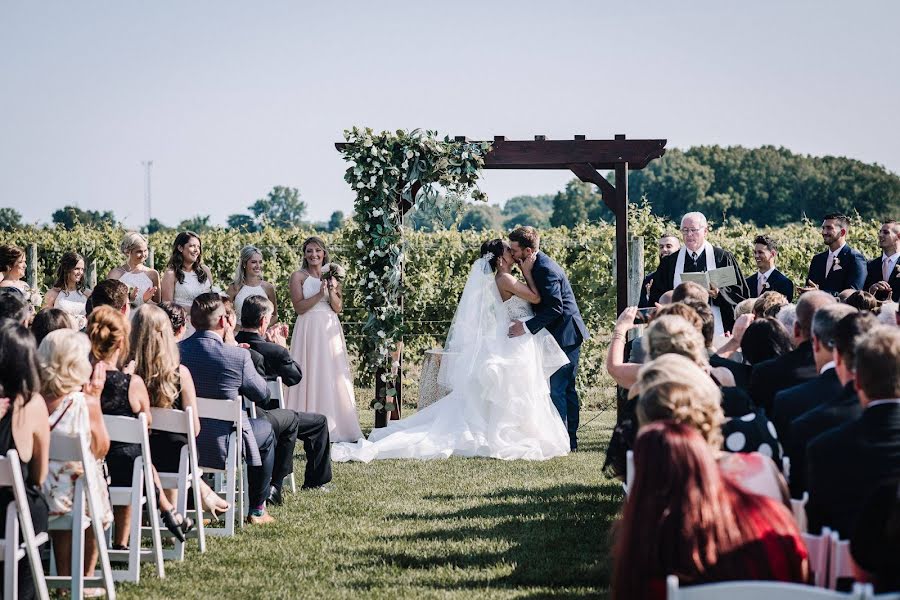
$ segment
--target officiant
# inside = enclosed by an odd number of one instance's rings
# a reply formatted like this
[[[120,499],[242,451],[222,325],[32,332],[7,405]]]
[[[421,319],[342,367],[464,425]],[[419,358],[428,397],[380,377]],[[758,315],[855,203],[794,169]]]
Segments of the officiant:
[[[715,335],[721,335],[732,330],[734,322],[734,307],[740,302],[749,297],[749,288],[734,255],[722,248],[713,246],[707,241],[708,225],[706,217],[701,212],[689,212],[681,219],[681,231],[684,244],[678,252],[661,258],[649,295],[650,303],[656,303],[662,295],[680,284],[684,273],[703,273],[713,269],[725,267],[733,267],[735,284],[720,288],[710,285],[710,302],[715,320]]]

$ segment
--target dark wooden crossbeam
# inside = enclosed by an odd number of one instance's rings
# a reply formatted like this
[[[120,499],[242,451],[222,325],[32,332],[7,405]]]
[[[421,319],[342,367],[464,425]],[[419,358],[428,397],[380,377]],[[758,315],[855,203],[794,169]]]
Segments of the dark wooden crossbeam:
[[[589,140],[585,139],[559,140],[536,139],[532,140],[511,140],[494,138],[491,152],[485,156],[484,169],[569,169],[569,165],[576,164],[589,165],[595,169],[613,170],[617,164],[627,163],[630,170],[642,169],[651,161],[662,156],[665,152],[666,139],[632,140],[625,139],[607,140]]]

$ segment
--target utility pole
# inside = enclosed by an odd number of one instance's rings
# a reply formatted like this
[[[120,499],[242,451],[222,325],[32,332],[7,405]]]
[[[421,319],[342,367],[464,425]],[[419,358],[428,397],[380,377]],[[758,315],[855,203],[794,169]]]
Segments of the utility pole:
[[[147,161],[142,161],[145,171],[145,201],[146,222],[149,227],[152,217],[151,194],[151,168],[153,164],[152,159]]]

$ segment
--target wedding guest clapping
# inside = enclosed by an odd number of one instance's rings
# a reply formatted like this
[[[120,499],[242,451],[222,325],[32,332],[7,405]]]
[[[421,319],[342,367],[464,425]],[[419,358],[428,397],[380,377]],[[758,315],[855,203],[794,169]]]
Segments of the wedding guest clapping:
[[[294,328],[291,343],[291,356],[300,366],[303,377],[302,381],[288,390],[285,406],[296,411],[322,414],[327,417],[331,440],[335,442],[354,442],[363,436],[358,421],[353,384],[343,331],[338,315],[342,309],[342,270],[332,264],[324,241],[317,237],[310,237],[302,244],[303,258],[300,270],[294,272],[289,280],[292,304],[298,316]]]
[[[237,343],[246,344],[264,358],[264,375],[269,381],[281,377],[284,385],[293,386],[299,383],[302,377],[299,365],[290,356],[285,340],[286,326],[269,327],[274,313],[274,307],[268,299],[262,296],[251,296],[243,304],[243,326],[235,337]]]
[[[132,231],[125,234],[119,245],[120,250],[125,257],[125,262],[108,273],[107,279],[120,280],[128,286],[128,294],[131,307],[135,309],[147,302],[160,302],[160,276],[156,270],[144,264],[149,254],[148,242],[144,236],[137,232]]]
[[[40,393],[40,377],[36,345],[30,333],[20,324],[10,320],[0,320],[0,455],[5,456],[11,450],[17,451],[21,463],[27,501],[35,534],[48,531],[48,504],[40,488],[47,477],[50,436],[47,407]],[[33,578],[28,560],[21,560],[18,569],[18,598],[34,598]],[[10,502],[14,499],[12,487],[2,487],[0,491],[0,522],[5,523],[6,515]],[[0,584],[5,583],[0,575]]]
[[[103,476],[103,459],[110,448],[110,439],[103,420],[100,399],[106,376],[105,365],[99,364],[92,369],[89,359],[90,343],[85,334],[68,329],[50,332],[41,343],[38,353],[42,375],[42,392],[49,415],[50,430],[72,437],[81,437],[89,447],[94,460],[86,456],[83,474],[91,491],[99,502],[98,514],[88,514],[90,518],[100,520],[103,530],[109,526],[113,519],[106,480]],[[68,515],[73,510],[75,482],[82,473],[81,465],[69,462],[50,461],[44,492],[48,502],[50,518]],[[58,573],[64,576],[71,575],[72,532],[67,530],[50,531]],[[84,576],[92,576],[97,562],[98,552],[93,530],[89,528],[84,536]]]
[[[63,310],[73,318],[76,329],[83,329],[86,324],[86,303],[92,291],[87,289],[84,276],[85,272],[85,262],[83,257],[75,252],[66,252],[62,257],[56,273],[56,279],[53,286],[46,294],[42,309],[55,308]]]
[[[260,250],[254,246],[250,245],[244,247],[241,251],[233,282],[225,292],[234,303],[235,311],[237,318],[237,325],[241,327],[242,319],[242,307],[246,299],[252,296],[260,296],[268,299],[272,304],[274,317],[277,322],[277,305],[275,289],[272,284],[262,279],[263,256]]]
[[[188,337],[193,334],[194,330],[190,320],[190,312],[194,299],[199,295],[212,290],[212,277],[210,269],[202,263],[202,246],[200,238],[197,234],[189,231],[185,231],[178,234],[173,243],[171,255],[161,283],[161,292],[160,296],[162,301],[172,301],[182,307],[188,315],[186,335]]]
[[[878,234],[878,243],[882,253],[882,257],[873,259],[867,263],[867,274],[863,289],[873,294],[878,300],[900,302],[900,223],[894,220],[888,220],[883,223]]]
[[[614,550],[613,599],[664,598],[666,576],[676,573],[683,585],[747,579],[805,583],[808,572],[807,550],[789,511],[773,499],[747,492],[720,473],[715,457],[700,434],[689,425],[665,421],[650,424],[642,429],[635,447],[635,475],[617,532]]]

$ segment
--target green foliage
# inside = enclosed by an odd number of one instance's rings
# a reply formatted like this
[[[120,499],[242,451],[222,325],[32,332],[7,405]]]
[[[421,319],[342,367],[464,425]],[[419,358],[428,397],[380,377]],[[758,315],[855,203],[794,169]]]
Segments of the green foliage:
[[[173,229],[165,225],[155,218],[151,218],[148,224],[141,228],[141,232],[146,235],[161,232],[173,231]]]
[[[299,189],[282,186],[276,186],[268,193],[266,198],[258,199],[248,207],[250,214],[239,213],[230,215],[227,219],[228,226],[245,232],[257,232],[267,226],[284,229],[309,226],[303,221],[308,207],[300,198]]]
[[[542,211],[535,206],[524,207],[521,212],[515,213],[504,221],[504,225],[505,229],[510,230],[518,226],[530,226],[541,229],[545,228],[550,226],[550,215]]]
[[[117,225],[113,211],[103,211],[83,210],[75,206],[64,206],[63,208],[56,211],[52,214],[52,222],[68,230],[73,230],[79,224],[87,226]]]
[[[229,228],[237,229],[237,230],[251,233],[259,231],[261,228],[252,216],[245,214],[232,214],[227,219],[227,224]]]
[[[22,218],[20,213],[14,209],[9,207],[0,208],[0,230],[5,231],[12,231],[21,227],[22,226],[21,219]]]
[[[345,216],[343,212],[338,210],[333,212],[330,217],[327,227],[327,231],[333,232],[339,230],[343,225],[345,220]]]
[[[528,195],[516,196],[509,199],[505,202],[502,211],[504,216],[508,217],[525,212],[530,209],[535,209],[549,216],[553,210],[553,201],[556,194],[545,194],[536,196]]]
[[[420,203],[408,211],[403,217],[403,225],[413,230],[425,232],[443,231],[452,228],[459,220],[466,207],[457,202],[449,200],[444,195],[439,195],[430,203]]]
[[[578,225],[601,220],[603,213],[606,209],[602,201],[602,197],[593,184],[581,182],[576,178],[567,183],[565,190],[556,194],[553,200],[553,209],[549,224],[554,227],[574,227]]]
[[[499,228],[500,224],[500,211],[494,206],[483,204],[471,204],[466,207],[466,211],[458,225],[459,231],[484,231]]]
[[[641,171],[633,171],[628,175],[631,198],[646,196],[652,203],[655,212],[675,219],[690,210],[701,210],[709,217],[720,219],[732,217],[742,222],[752,222],[762,225],[782,225],[798,221],[807,216],[817,221],[827,212],[857,213],[868,219],[893,217],[900,212],[900,178],[882,167],[842,157],[815,157],[795,154],[786,149],[769,146],[753,149],[740,147],[698,146],[685,152],[673,149]]]
[[[209,215],[198,215],[181,221],[176,228],[177,231],[191,231],[197,233],[203,233],[211,230],[213,226],[210,224],[211,216]]]

